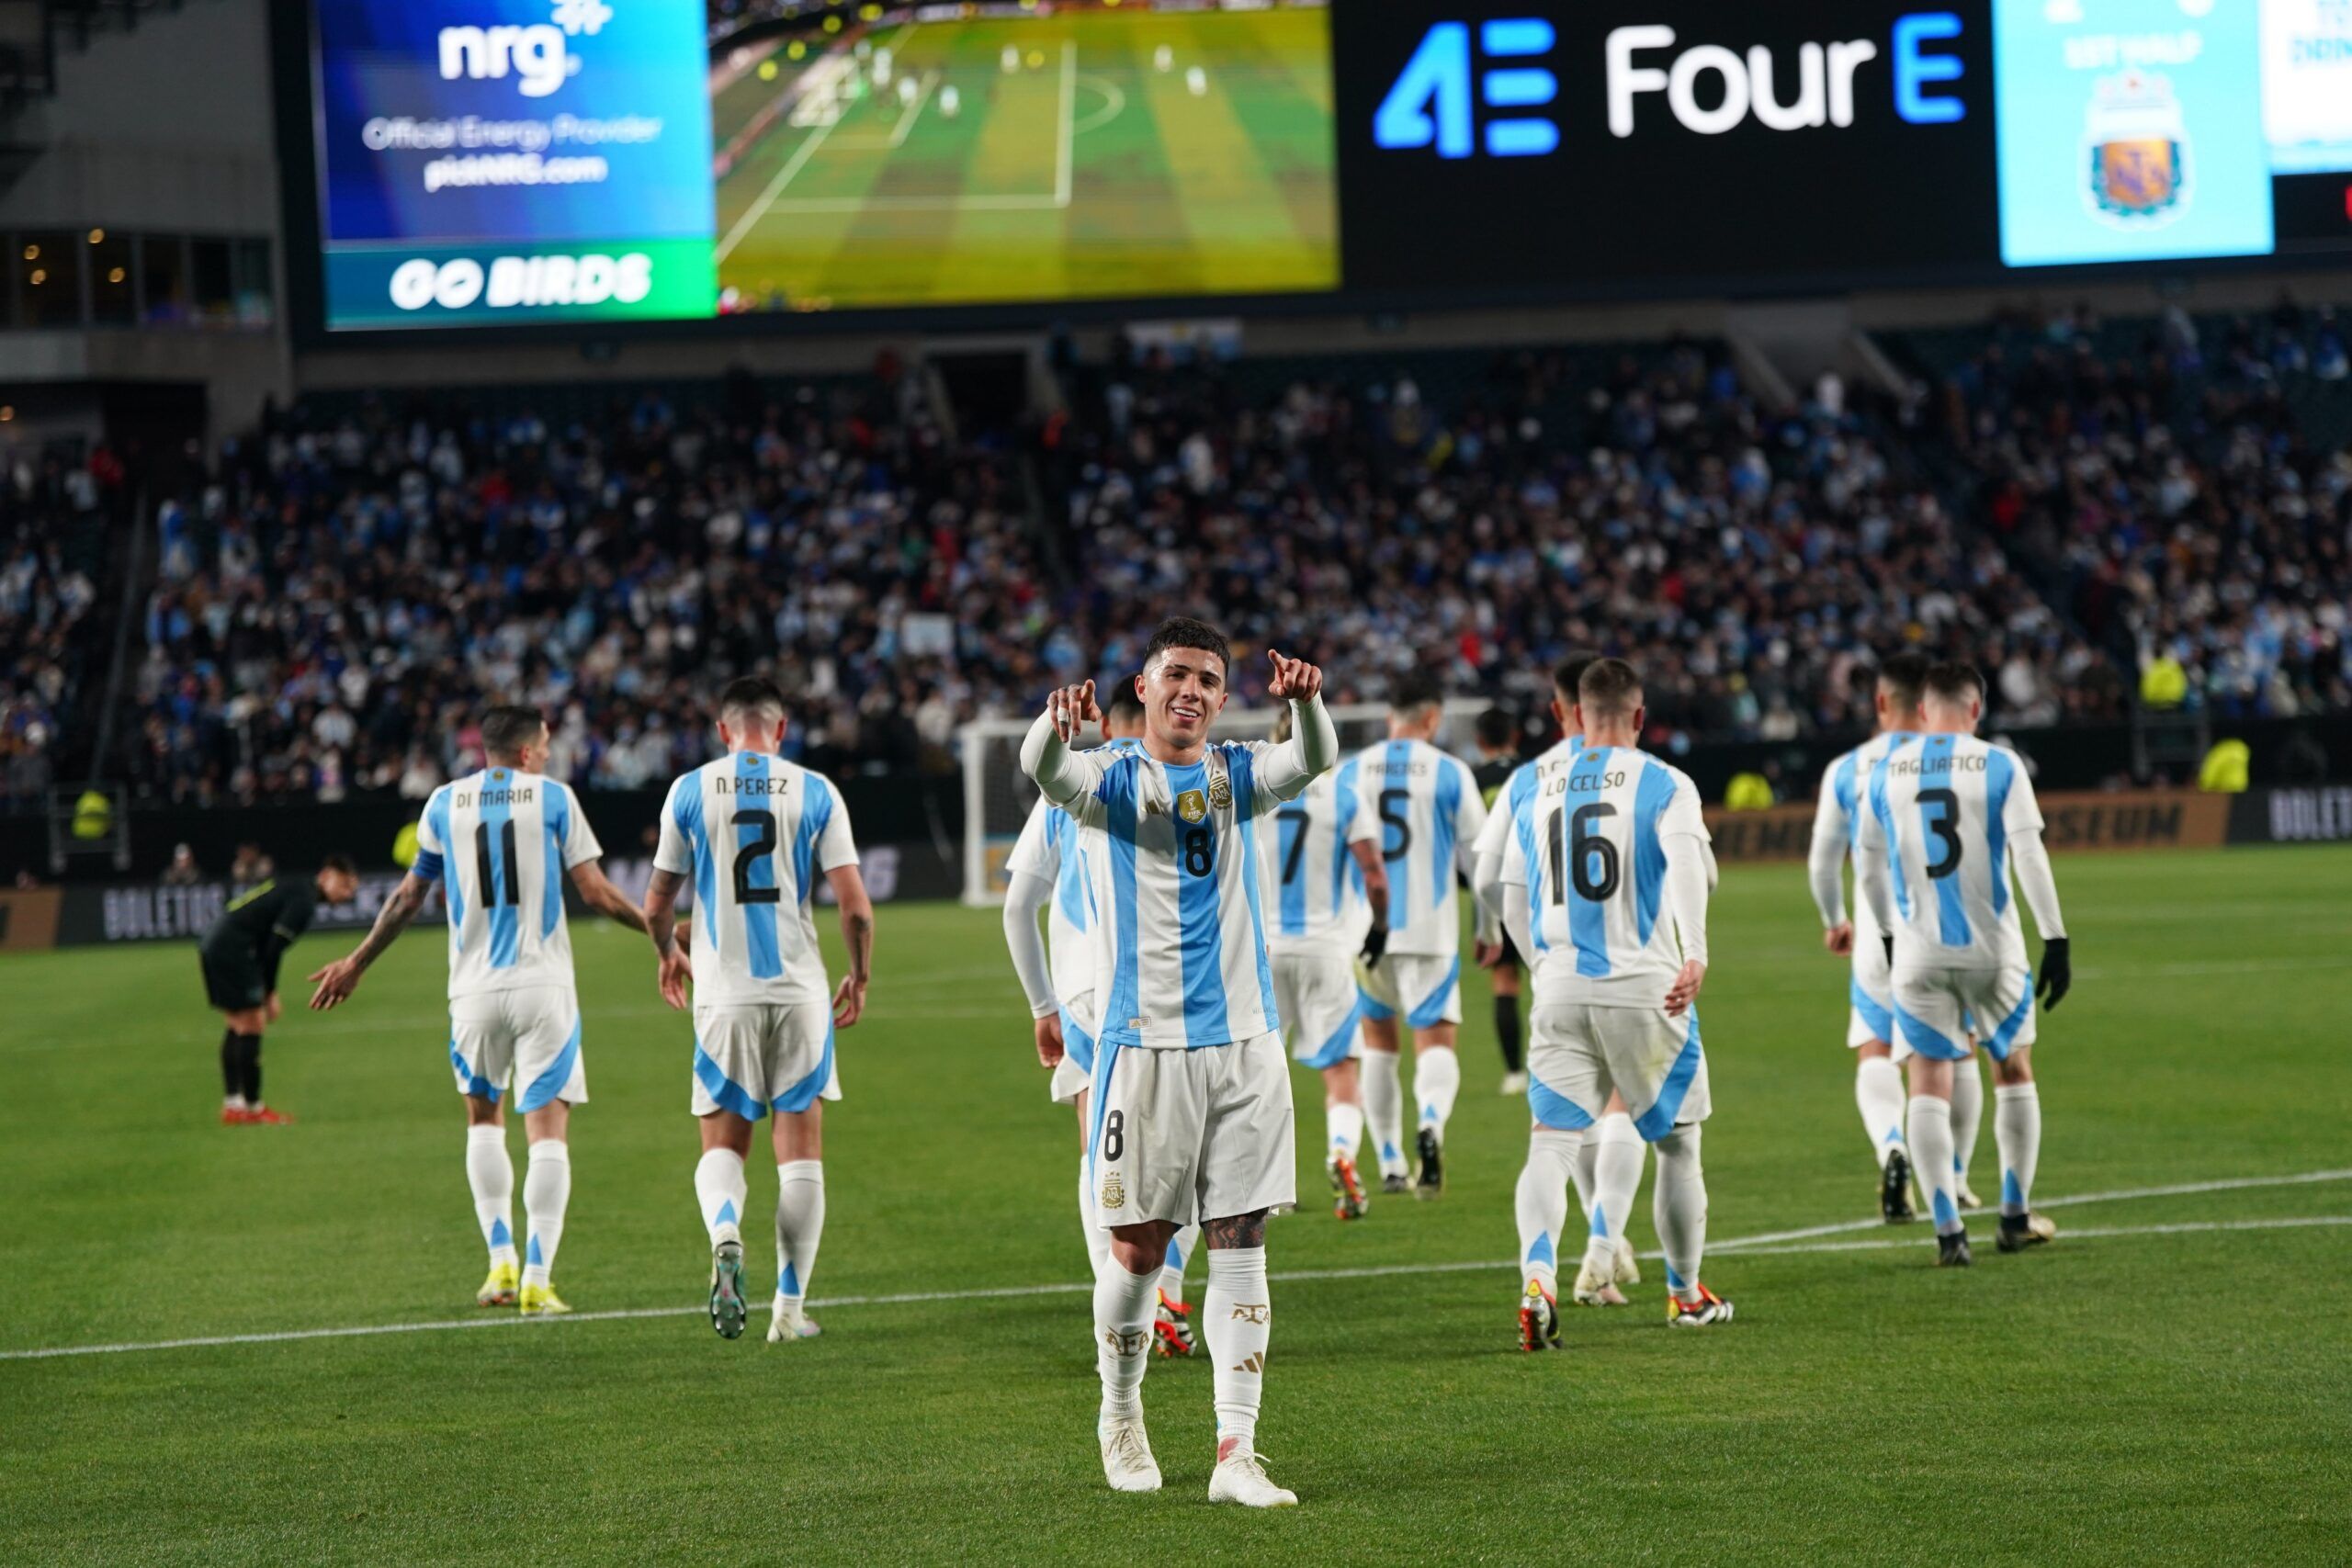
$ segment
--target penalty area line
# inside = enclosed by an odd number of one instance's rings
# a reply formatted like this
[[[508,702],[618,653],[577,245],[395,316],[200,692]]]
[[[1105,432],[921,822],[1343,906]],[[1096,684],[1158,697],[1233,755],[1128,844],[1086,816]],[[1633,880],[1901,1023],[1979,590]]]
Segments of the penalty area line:
[[[561,1317],[526,1320],[509,1310],[478,1316],[407,1323],[243,1333],[148,1341],[0,1350],[0,1362],[497,1328],[537,1328],[560,1323],[612,1322],[707,1315],[705,1305],[580,1311]],[[1709,1243],[1709,1252],[1772,1257],[1922,1247],[1928,1233],[1907,1226],[1905,1235],[1835,1242],[1822,1237],[1861,1230],[1888,1228],[1875,1220],[1794,1233],[1770,1233]],[[866,1294],[817,1299],[810,1309],[1004,1300],[1091,1293],[1092,1284],[1074,1281],[939,1292]],[[2104,1239],[2352,1225],[2352,1216],[2324,1215],[2070,1229],[2061,1239]],[[2136,1189],[2047,1200],[2041,1208],[2149,1197],[2290,1186],[2352,1179],[2352,1171],[2330,1171]],[[1293,1283],[1497,1271],[1517,1268],[1516,1260],[1503,1259],[1279,1271],[1269,1276],[1275,1282]],[[1639,1255],[1647,1260],[1663,1256],[1654,1249]]]

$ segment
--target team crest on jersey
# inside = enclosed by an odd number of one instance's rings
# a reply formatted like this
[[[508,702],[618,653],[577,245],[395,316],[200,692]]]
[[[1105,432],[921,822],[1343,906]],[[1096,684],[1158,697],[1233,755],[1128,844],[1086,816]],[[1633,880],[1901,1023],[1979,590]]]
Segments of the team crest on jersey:
[[[1223,774],[1216,774],[1211,778],[1207,791],[1207,796],[1210,806],[1220,810],[1228,809],[1232,804],[1232,793],[1229,778]]]
[[[1208,812],[1208,802],[1201,790],[1186,790],[1178,796],[1176,803],[1176,814],[1187,823],[1197,824],[1204,819]]]
[[[1118,1209],[1124,1206],[1125,1195],[1121,1177],[1115,1170],[1106,1175],[1101,1190],[1101,1204],[1107,1209]]]

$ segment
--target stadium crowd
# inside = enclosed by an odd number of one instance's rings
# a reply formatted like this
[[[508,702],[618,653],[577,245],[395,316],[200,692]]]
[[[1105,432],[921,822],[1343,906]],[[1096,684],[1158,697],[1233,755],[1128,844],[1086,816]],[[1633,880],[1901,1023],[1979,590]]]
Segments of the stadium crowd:
[[[1375,699],[1403,669],[1432,670],[1453,691],[1540,706],[1540,671],[1570,648],[1600,647],[1645,670],[1655,743],[1791,738],[1867,727],[1871,660],[1891,646],[1976,660],[1993,678],[1992,723],[2012,728],[2123,716],[2132,695],[2266,714],[2352,708],[2344,660],[2346,459],[2307,448],[2278,389],[2284,340],[2200,346],[2194,371],[2172,335],[2145,356],[2100,354],[2081,326],[1996,333],[1935,398],[1862,401],[1829,390],[1775,412],[1700,346],[1617,355],[1516,350],[1426,394],[1411,372],[1197,367],[1143,354],[1071,375],[1069,409],[1014,435],[958,442],[925,404],[921,378],[897,375],[778,389],[738,378],[703,401],[647,395],[591,417],[298,408],[227,453],[208,487],[164,509],[162,564],[137,670],[139,785],[182,801],[394,790],[416,798],[478,761],[469,716],[495,695],[542,705],[557,722],[555,772],[595,788],[650,787],[703,757],[703,699],[718,669],[772,668],[800,698],[798,755],[831,772],[949,767],[959,721],[1025,711],[1056,681],[1122,671],[1163,614],[1208,608],[1248,651],[1236,680],[1253,697],[1269,645],[1327,666],[1339,701]],[[2342,356],[2332,321],[2301,326],[2297,376],[2320,377]],[[2190,376],[2200,389],[2188,420],[2164,417]]]
[[[96,587],[76,547],[103,531],[103,508],[120,473],[105,452],[85,458],[29,450],[12,456],[0,469],[0,808],[29,808],[43,802],[55,780],[54,753],[62,726],[74,719],[81,699],[103,689],[102,650],[95,647]]]

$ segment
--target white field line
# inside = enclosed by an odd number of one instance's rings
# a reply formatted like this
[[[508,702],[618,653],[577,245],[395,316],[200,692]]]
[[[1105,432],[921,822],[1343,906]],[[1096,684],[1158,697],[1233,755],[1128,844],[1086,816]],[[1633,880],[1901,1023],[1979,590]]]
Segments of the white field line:
[[[45,1359],[179,1349],[507,1327],[707,1315],[707,1307],[694,1305],[592,1311],[529,1323],[510,1312],[447,1320],[196,1337],[175,1339],[0,1350],[0,1361]],[[1924,1247],[1929,1234],[1924,1227],[1911,1227],[1905,1236],[1837,1242],[1803,1239],[1883,1226],[1875,1220],[1795,1232],[1770,1233],[1710,1242],[1709,1252],[1756,1250],[1747,1256],[1778,1256]],[[997,1300],[1090,1293],[1092,1284],[1074,1281],[1020,1286],[820,1298],[810,1303],[812,1309]],[[2352,1226],[2352,1214],[2069,1229],[2063,1240]],[[2352,1171],[2324,1171],[2268,1178],[2244,1178],[2043,1200],[2044,1207],[2352,1179]],[[1515,1260],[1502,1259],[1283,1271],[1270,1278],[1289,1283],[1502,1270],[1518,1267]],[[1640,1256],[1655,1259],[1662,1255],[1652,1250]]]
[[[1074,40],[1066,40],[1063,47],[1057,148],[1056,207],[1068,208],[1071,201],[1074,172],[1075,103],[1076,94],[1076,46]]]
[[[906,107],[890,133],[880,136],[866,134],[835,139],[833,144],[836,151],[896,150],[903,146],[917,118],[928,102],[938,83],[937,72],[926,72],[920,80],[919,96]]]
[[[761,220],[789,184],[803,169],[818,149],[828,138],[838,120],[821,125],[812,131],[751,207],[741,216],[717,248],[716,259],[722,262]]]

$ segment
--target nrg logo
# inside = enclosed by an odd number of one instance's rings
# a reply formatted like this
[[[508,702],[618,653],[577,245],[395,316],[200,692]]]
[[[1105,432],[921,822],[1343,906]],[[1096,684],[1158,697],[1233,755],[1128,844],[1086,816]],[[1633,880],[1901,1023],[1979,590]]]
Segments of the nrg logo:
[[[1858,75],[1882,53],[1872,39],[1803,44],[1796,51],[1793,90],[1784,96],[1771,49],[1758,44],[1741,53],[1716,44],[1700,44],[1682,51],[1662,67],[1646,58],[1675,48],[1678,34],[1666,26],[1626,26],[1610,30],[1604,43],[1607,119],[1613,137],[1631,138],[1640,127],[1639,99],[1661,93],[1675,122],[1699,135],[1722,135],[1753,118],[1770,131],[1853,125]],[[1433,148],[1442,159],[1470,158],[1479,143],[1476,108],[1520,110],[1550,105],[1559,95],[1555,73],[1533,63],[1477,70],[1484,61],[1532,62],[1552,53],[1557,38],[1549,20],[1525,17],[1479,23],[1474,53],[1470,23],[1450,22],[1432,25],[1374,113],[1374,144],[1390,151]],[[1963,62],[1942,48],[1962,36],[1962,19],[1950,12],[1925,12],[1897,18],[1890,40],[1894,108],[1907,124],[1951,124],[1966,118],[1962,99],[1928,89],[1963,77]],[[1559,124],[1552,118],[1515,114],[1484,120],[1484,150],[1495,157],[1543,155],[1557,151]],[[1702,103],[1702,81],[1713,82]]]

